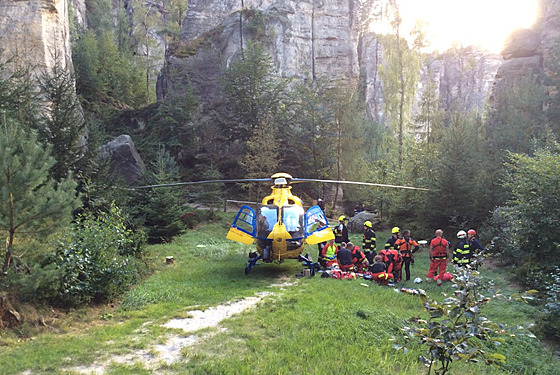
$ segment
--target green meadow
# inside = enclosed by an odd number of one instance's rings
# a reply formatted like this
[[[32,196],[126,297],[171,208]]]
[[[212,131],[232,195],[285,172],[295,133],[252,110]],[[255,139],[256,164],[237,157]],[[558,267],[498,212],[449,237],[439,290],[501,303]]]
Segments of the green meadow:
[[[427,374],[427,368],[418,359],[427,349],[417,342],[410,345],[406,354],[394,346],[404,343],[402,328],[412,320],[427,317],[417,296],[396,292],[394,287],[382,287],[363,280],[338,280],[318,277],[296,278],[303,266],[296,261],[287,261],[282,264],[266,264],[255,267],[249,276],[245,276],[244,269],[249,248],[226,240],[229,216],[220,222],[204,225],[188,232],[171,244],[149,247],[149,255],[157,265],[156,273],[128,292],[118,303],[61,313],[60,318],[38,328],[28,323],[15,332],[4,331],[0,337],[0,374],[333,374]],[[509,337],[501,346],[487,345],[487,351],[503,354],[507,362],[498,368],[481,363],[452,363],[451,374],[560,374],[558,347],[527,336]],[[163,327],[172,319],[188,319],[193,312],[255,296],[262,298],[255,307],[221,321],[218,325],[187,333],[180,329]],[[539,308],[525,302],[491,301],[482,313],[493,321],[513,326],[533,323]],[[484,265],[481,272],[485,279],[492,280],[505,295],[520,292],[507,282],[507,272]],[[440,299],[454,291],[451,282],[439,287],[434,284],[406,282],[396,286],[421,287],[433,298]],[[416,255],[411,277],[425,277],[428,266],[427,248]],[[171,338],[182,340],[193,339],[193,343],[172,348],[174,359],[170,361],[157,355]],[[390,233],[378,233],[378,242],[383,242]],[[361,246],[361,235],[352,235],[352,240]],[[314,259],[318,248],[312,245],[308,250]],[[168,265],[165,261],[166,256],[173,256],[176,263]]]

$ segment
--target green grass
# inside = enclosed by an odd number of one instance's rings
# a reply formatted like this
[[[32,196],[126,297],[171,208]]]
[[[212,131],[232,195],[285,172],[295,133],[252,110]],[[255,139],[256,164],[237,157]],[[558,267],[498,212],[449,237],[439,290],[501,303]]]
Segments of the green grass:
[[[426,374],[426,368],[417,361],[418,354],[424,354],[425,348],[418,344],[413,345],[408,355],[393,349],[393,343],[401,341],[401,329],[410,317],[426,317],[419,299],[415,296],[395,292],[392,287],[381,287],[362,280],[336,280],[317,277],[297,280],[293,274],[301,272],[301,264],[294,261],[257,266],[248,277],[243,274],[249,248],[225,240],[228,216],[225,220],[190,231],[172,244],[150,247],[150,252],[159,266],[154,274],[123,297],[122,303],[113,309],[103,309],[99,316],[110,316],[110,320],[91,319],[85,324],[75,322],[58,332],[46,332],[35,336],[33,340],[19,341],[2,336],[0,355],[1,374],[56,374],[77,366],[88,366],[94,363],[107,363],[114,355],[130,353],[140,349],[152,350],[154,345],[164,343],[168,334],[188,335],[160,326],[171,318],[188,316],[189,311],[251,296],[260,291],[273,291],[271,295],[263,299],[257,308],[223,321],[220,328],[205,329],[199,342],[194,346],[182,348],[181,361],[169,365],[162,363],[151,369],[141,364],[112,364],[106,368],[108,374],[341,374]],[[507,356],[507,364],[502,368],[487,367],[482,364],[452,364],[452,373],[471,374],[560,374],[558,360],[534,338],[511,338],[503,346],[491,348]],[[536,308],[519,302],[509,303],[494,300],[484,312],[493,321],[513,325],[530,323],[536,314]],[[452,285],[419,284],[408,282],[398,286],[423,287],[433,298],[442,299],[444,293],[453,293]],[[509,293],[516,291],[507,282],[503,271],[483,268],[482,273]],[[428,266],[427,249],[416,255],[416,263],[412,268],[412,278],[425,276]],[[292,286],[269,287],[280,280],[298,283]],[[165,265],[165,256],[174,255],[175,265]],[[361,235],[352,235],[351,240],[361,246]],[[385,234],[378,234],[378,243],[385,243]],[[308,251],[316,257],[317,247],[313,245]]]

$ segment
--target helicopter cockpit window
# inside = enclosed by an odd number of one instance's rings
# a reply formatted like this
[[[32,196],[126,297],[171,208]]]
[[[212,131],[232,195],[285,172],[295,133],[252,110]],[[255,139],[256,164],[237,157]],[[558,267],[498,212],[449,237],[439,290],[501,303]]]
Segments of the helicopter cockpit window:
[[[292,237],[292,239],[299,239],[304,237],[304,227],[303,223],[304,219],[304,209],[300,206],[295,205],[291,206],[282,206],[282,219],[286,229]]]
[[[268,205],[266,206],[262,206],[258,209],[257,220],[257,237],[264,238],[266,239],[272,230],[278,219],[278,207],[275,205]]]

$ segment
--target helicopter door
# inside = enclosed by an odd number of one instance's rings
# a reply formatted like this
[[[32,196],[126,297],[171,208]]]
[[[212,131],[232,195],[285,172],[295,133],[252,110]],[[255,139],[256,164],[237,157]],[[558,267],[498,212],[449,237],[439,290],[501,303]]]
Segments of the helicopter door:
[[[318,205],[316,205],[307,210],[305,217],[305,230],[306,242],[311,245],[319,243],[325,242],[331,239],[334,239],[334,235],[328,224],[328,221],[325,215]]]
[[[255,214],[254,210],[250,207],[243,205],[236,216],[228,233],[226,238],[231,240],[245,244],[253,244],[255,235]]]

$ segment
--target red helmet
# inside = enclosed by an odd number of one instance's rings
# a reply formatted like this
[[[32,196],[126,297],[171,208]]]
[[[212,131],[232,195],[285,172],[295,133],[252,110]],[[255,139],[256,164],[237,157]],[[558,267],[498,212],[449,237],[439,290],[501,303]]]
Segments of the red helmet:
[[[470,235],[474,235],[472,236],[476,235],[476,231],[473,229],[469,229],[467,233]]]

